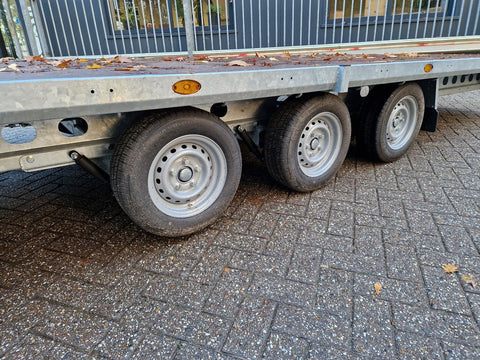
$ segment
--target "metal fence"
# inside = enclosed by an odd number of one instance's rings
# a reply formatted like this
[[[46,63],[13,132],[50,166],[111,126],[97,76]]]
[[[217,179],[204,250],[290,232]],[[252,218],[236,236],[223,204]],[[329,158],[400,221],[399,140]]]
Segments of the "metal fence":
[[[90,55],[190,53],[296,47],[349,44],[369,42],[389,42],[393,40],[447,38],[480,35],[480,1],[476,0],[211,0],[0,0],[2,32],[19,55],[42,53],[51,56],[86,56]]]

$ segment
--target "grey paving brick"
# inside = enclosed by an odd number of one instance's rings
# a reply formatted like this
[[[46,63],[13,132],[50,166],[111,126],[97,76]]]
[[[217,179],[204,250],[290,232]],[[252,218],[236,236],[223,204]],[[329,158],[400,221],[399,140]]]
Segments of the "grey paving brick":
[[[477,343],[480,335],[478,327],[471,316],[458,315],[439,310],[428,310],[424,308],[414,307],[404,304],[394,303],[392,304],[395,326],[400,330],[416,333],[428,337],[435,337],[452,341],[458,340],[463,341]]]
[[[342,349],[324,345],[320,343],[313,342],[310,350],[308,359],[315,360],[355,360],[366,359],[368,358],[360,355],[360,354],[352,352]]]
[[[250,273],[235,269],[225,268],[221,275],[219,280],[214,287],[210,295],[206,301],[204,308],[206,312],[231,318],[234,317],[239,309],[240,304],[243,300],[250,284]]]
[[[227,339],[223,347],[223,351],[233,355],[237,355],[248,358],[259,358],[262,354],[268,338],[269,330],[275,311],[276,305],[272,301],[260,298],[247,297],[243,303],[230,331]]]
[[[289,257],[278,257],[267,255],[260,255],[260,254],[243,251],[236,251],[230,260],[229,266],[233,268],[250,271],[251,272],[260,272],[276,276],[284,277],[286,273],[289,262]]]
[[[128,357],[134,359],[144,359],[146,360],[154,358],[159,359],[171,359],[174,355],[177,350],[182,344],[179,340],[173,338],[162,334],[154,334],[149,333],[145,337],[140,343],[133,354],[128,352]]]
[[[377,228],[368,227],[360,226],[355,226],[355,234],[354,245],[355,253],[359,255],[371,256],[374,255],[380,255],[384,253],[384,247],[382,239],[382,234],[381,229]]]
[[[386,272],[383,254],[372,254],[375,256],[367,256],[334,251],[325,250],[322,265],[333,268],[356,272],[361,272],[374,274],[380,276],[385,275]]]
[[[342,236],[353,237],[354,233],[354,215],[353,211],[345,211],[331,210],[329,219],[328,224],[327,231],[329,234]]]
[[[315,247],[297,246],[294,251],[288,270],[287,279],[309,283],[313,283],[317,280],[323,253],[323,250]]]
[[[478,253],[476,248],[469,233],[463,227],[455,226],[439,226],[439,230],[446,247],[447,251],[451,252],[460,253],[473,254]]]
[[[188,277],[189,280],[192,280],[202,284],[213,285],[225,267],[229,262],[234,253],[232,250],[216,246],[209,247],[201,254],[197,263],[192,269]]]
[[[351,350],[350,340],[351,338],[351,324],[346,322],[337,316],[316,310],[306,309],[285,305],[280,305],[275,317],[272,329],[277,332],[288,334],[301,338],[305,338],[342,349]]]
[[[265,247],[267,240],[263,238],[252,236],[231,234],[226,232],[220,232],[213,242],[214,245],[221,246],[234,249],[251,251],[261,253]]]
[[[411,231],[416,233],[423,234],[434,235],[438,234],[438,230],[436,225],[430,212],[421,211],[413,210],[407,210],[406,211],[408,223]]]
[[[304,306],[313,306],[315,299],[315,286],[313,285],[298,282],[261,274],[256,274],[248,291],[249,294],[259,297],[261,297],[289,304]]]
[[[444,310],[465,315],[471,315],[471,311],[461,285],[457,277],[453,274],[449,275],[442,268],[426,266],[423,269],[427,293],[432,307],[434,309]]]
[[[364,297],[370,297],[373,299],[378,299],[411,304],[416,306],[425,307],[429,306],[427,295],[423,283],[399,280],[362,274],[355,274],[355,278],[353,290],[355,294]],[[379,295],[376,295],[374,284],[378,282],[382,285]]]
[[[142,332],[133,331],[120,325],[114,324],[109,330],[104,338],[94,349],[96,354],[112,359],[130,358],[139,345],[142,341],[146,334]]]
[[[390,244],[386,244],[385,249],[387,268],[387,273],[389,277],[407,281],[420,282],[422,281],[422,277],[419,266],[417,262],[415,251],[410,247],[406,247]]]
[[[480,358],[480,348],[462,344],[458,344],[449,342],[443,342],[444,355],[446,360],[455,360],[472,359],[476,359]]]
[[[480,294],[475,294],[466,292],[466,296],[468,301],[471,309],[472,309],[473,314],[477,324],[480,328]]]
[[[353,303],[353,274],[346,271],[325,268],[321,268],[317,285],[317,294],[315,307],[320,311],[326,312],[337,315],[343,318],[345,322],[350,322],[352,317]]]
[[[309,355],[309,345],[308,341],[294,337],[290,335],[281,334],[275,333],[271,333],[264,353],[262,358],[275,360],[280,359],[306,359]]]
[[[361,354],[369,357],[388,358],[395,358],[395,353],[394,328],[392,324],[392,316],[389,302],[369,297],[356,296],[354,303],[353,334],[353,349]]]
[[[398,358],[406,360],[415,359],[423,359],[442,360],[442,352],[443,352],[438,340],[433,338],[429,338],[416,334],[404,332],[398,332],[396,336],[396,342],[398,350]]]

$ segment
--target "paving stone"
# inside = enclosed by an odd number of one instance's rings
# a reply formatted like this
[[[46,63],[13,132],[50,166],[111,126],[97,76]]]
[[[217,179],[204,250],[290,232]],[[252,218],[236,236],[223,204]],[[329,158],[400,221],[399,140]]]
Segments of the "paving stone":
[[[216,246],[212,246],[208,248],[201,254],[197,263],[192,269],[187,279],[203,284],[213,285],[234,254],[232,250]]]
[[[471,316],[458,315],[439,310],[428,310],[424,308],[419,308],[404,304],[396,303],[392,304],[395,325],[400,330],[416,333],[428,337],[435,337],[452,341],[458,340],[467,342],[478,343],[480,333],[477,325]]]
[[[443,226],[439,226],[439,230],[443,240],[446,246],[446,250],[450,252],[471,254],[478,253],[470,235],[468,233],[463,227]]]
[[[268,338],[269,329],[273,318],[276,306],[274,302],[266,299],[247,297],[242,305],[229,333],[228,337],[223,347],[223,351],[233,355],[237,355],[248,358],[257,358],[261,356]]]
[[[392,324],[392,316],[389,302],[369,297],[356,296],[354,303],[353,332],[353,349],[357,352],[368,357],[389,358],[395,358],[394,328]]]
[[[442,360],[442,349],[438,341],[433,338],[429,338],[416,334],[404,332],[398,332],[396,336],[396,342],[398,350],[398,358],[406,360],[415,359],[423,359]]]
[[[360,355],[360,354],[337,348],[323,345],[324,344],[313,342],[310,350],[308,359],[315,360],[355,360],[366,359],[368,358]]]
[[[355,278],[353,290],[355,294],[364,297],[370,297],[373,299],[378,299],[406,303],[422,307],[428,307],[429,303],[423,283],[399,280],[362,274],[355,274]],[[374,284],[378,282],[382,285],[379,295],[376,295]]]
[[[105,337],[95,348],[95,353],[108,358],[114,359],[127,358],[131,358],[133,353],[138,347],[145,336],[145,333],[136,331],[131,332],[129,328],[126,328],[120,325],[114,324],[109,330]]]
[[[316,310],[309,309],[305,309],[287,305],[279,305],[272,328],[273,331],[287,334],[320,342],[322,344],[342,348],[347,350],[351,350],[350,342],[351,336],[351,324],[346,322],[337,316]]]
[[[240,304],[243,300],[250,284],[250,274],[246,272],[235,269],[225,268],[219,280],[214,287],[210,295],[205,304],[204,309],[206,312],[225,317],[232,318],[235,316],[239,308]]]
[[[355,226],[355,234],[354,245],[355,253],[359,255],[371,256],[376,254],[379,255],[384,253],[384,247],[382,239],[382,234],[381,229],[377,228],[366,227],[360,226]]]
[[[260,274],[256,274],[248,291],[249,294],[259,297],[262,297],[276,301],[294,305],[313,306],[315,299],[315,287],[312,285]]]
[[[386,244],[385,249],[387,268],[387,273],[389,277],[407,281],[420,282],[422,281],[422,277],[418,263],[417,263],[415,251],[410,247],[405,247]]]
[[[307,358],[309,347],[308,341],[287,335],[275,333],[271,333],[264,353],[262,358],[267,359],[302,359]]]
[[[260,255],[260,254],[242,251],[236,251],[230,260],[229,266],[233,268],[250,271],[251,272],[260,272],[271,275],[276,276],[284,277],[287,271],[290,259],[287,257],[278,257],[267,255]]]
[[[317,285],[317,294],[315,306],[319,311],[335,314],[343,318],[345,322],[350,322],[352,317],[353,303],[353,274],[345,271],[326,268],[321,268]]]
[[[207,349],[190,345],[191,344],[179,344],[178,349],[173,359],[176,360],[188,360],[192,359],[205,360],[233,360],[237,358]]]
[[[471,315],[471,311],[469,305],[457,276],[451,274],[447,274],[442,268],[426,266],[423,269],[427,293],[432,307],[434,309],[444,310],[465,315]]]
[[[148,334],[140,343],[135,352],[132,354],[129,353],[128,356],[133,359],[143,359],[148,360],[153,358],[158,359],[171,359],[176,351],[180,347],[182,343],[178,340],[168,336],[160,334]]]
[[[368,256],[325,250],[322,262],[322,265],[332,268],[356,272],[371,273],[380,276],[384,276],[386,273],[383,254],[373,254],[376,256]]]
[[[221,246],[234,249],[251,251],[261,253],[265,247],[267,240],[263,238],[253,236],[241,235],[237,235],[224,232],[220,232],[213,242],[214,245]]]
[[[288,270],[287,279],[291,280],[304,282],[309,283],[313,283],[317,280],[323,253],[322,249],[311,247],[297,246],[293,254]]]
[[[466,296],[473,313],[475,319],[479,327],[480,327],[480,294],[478,294],[466,293]]]
[[[474,347],[462,344],[446,342],[443,343],[444,354],[446,360],[455,360],[472,359],[476,359],[480,358],[480,347]]]
[[[353,211],[345,211],[331,210],[328,225],[327,231],[329,234],[336,235],[340,236],[353,237],[354,233],[354,215]]]

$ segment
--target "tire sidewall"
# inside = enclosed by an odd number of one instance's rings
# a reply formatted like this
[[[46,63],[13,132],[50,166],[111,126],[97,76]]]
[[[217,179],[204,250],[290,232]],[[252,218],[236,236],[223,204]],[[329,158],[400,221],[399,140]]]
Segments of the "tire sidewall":
[[[131,164],[125,164],[125,168],[120,168],[119,173],[130,174],[124,180],[128,182],[129,196],[128,206],[120,203],[132,220],[148,231],[158,234],[171,236],[184,235],[195,232],[213,222],[226,208],[231,201],[237,189],[241,175],[241,155],[237,141],[228,127],[212,115],[205,113],[199,116],[193,112],[179,117],[166,115],[164,118],[150,124],[139,136],[133,146],[129,151]],[[165,214],[157,207],[149,195],[148,180],[149,172],[153,162],[160,150],[171,141],[181,136],[190,134],[202,135],[214,141],[221,149],[225,157],[227,166],[225,184],[217,199],[204,211],[191,217],[183,218],[176,218]]]
[[[419,133],[423,120],[425,105],[423,91],[419,85],[415,83],[410,83],[397,88],[386,101],[378,117],[376,131],[375,135],[376,153],[379,159],[385,162],[389,162],[397,160],[407,152]],[[417,117],[415,127],[407,142],[399,149],[393,149],[388,145],[386,136],[389,117],[398,102],[406,96],[412,96],[415,98],[417,106]]]

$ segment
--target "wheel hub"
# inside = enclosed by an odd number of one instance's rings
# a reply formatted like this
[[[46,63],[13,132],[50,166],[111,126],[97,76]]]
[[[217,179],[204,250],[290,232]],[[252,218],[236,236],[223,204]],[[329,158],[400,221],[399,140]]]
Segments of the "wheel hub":
[[[326,112],[315,115],[305,127],[301,135],[298,146],[297,160],[303,173],[308,176],[314,177],[318,176],[327,171],[335,160],[341,148],[342,131],[341,122],[335,114]]]
[[[414,97],[410,96],[407,96],[403,98],[396,104],[391,113],[387,125],[387,131],[386,136],[387,144],[394,150],[402,148],[409,140],[415,129],[418,113],[418,105]]]
[[[160,210],[171,216],[180,217],[188,217],[198,214],[213,203],[221,192],[226,180],[226,159],[221,149],[212,139],[199,135],[185,135],[174,140],[163,147],[157,155],[152,163],[150,171],[149,190],[151,198]]]

